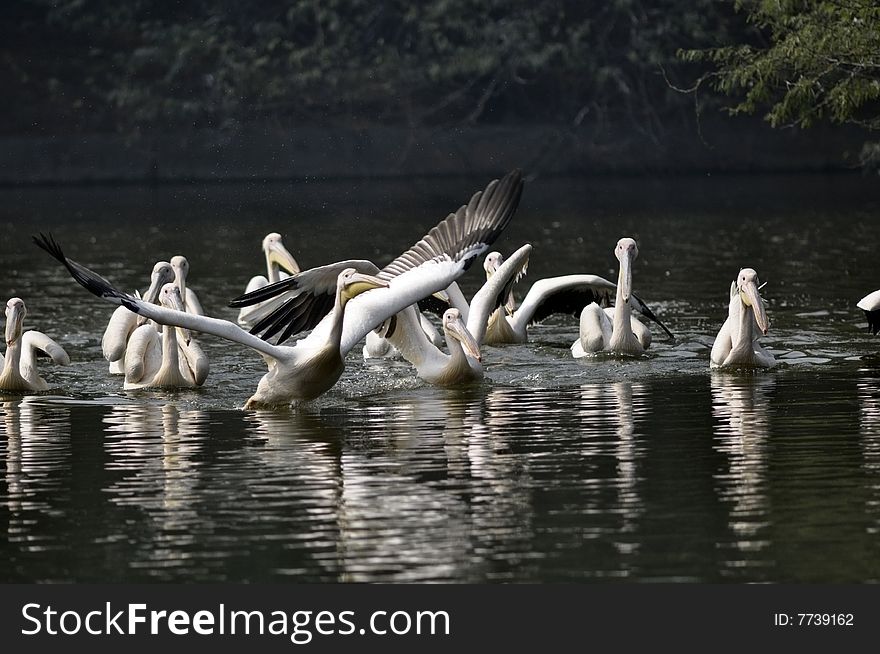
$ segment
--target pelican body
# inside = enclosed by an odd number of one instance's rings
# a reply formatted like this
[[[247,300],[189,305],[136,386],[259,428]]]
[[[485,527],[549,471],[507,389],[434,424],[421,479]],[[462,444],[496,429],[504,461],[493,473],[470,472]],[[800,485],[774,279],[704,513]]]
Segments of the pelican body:
[[[125,390],[145,388],[192,388],[200,386],[205,382],[209,369],[207,358],[196,342],[184,331],[178,339],[178,330],[168,325],[162,325],[161,337],[151,323],[145,323],[136,329],[130,337],[124,360]],[[162,287],[159,298],[161,306],[174,311],[184,311],[182,295],[176,283],[170,281]]]
[[[0,358],[0,391],[43,391],[48,389],[48,383],[38,375],[35,358],[41,353],[49,356],[55,364],[68,365],[71,361],[64,349],[44,333],[31,330],[23,333],[23,323],[27,312],[23,300],[16,297],[7,302],[5,310],[6,323],[5,328],[6,354]]]
[[[620,239],[616,245],[614,252],[620,263],[615,303],[614,307],[604,309],[594,302],[584,307],[580,315],[579,337],[571,347],[572,355],[576,358],[603,351],[621,355],[636,356],[641,355],[650,345],[652,340],[650,330],[640,321],[632,315],[632,265],[638,254],[638,248],[634,239],[626,237]]]
[[[105,358],[109,362],[109,373],[114,374],[124,374],[124,359],[128,342],[133,332],[146,321],[124,307],[120,306],[113,312],[102,337],[102,352]],[[169,262],[159,261],[153,267],[150,284],[143,297],[146,302],[157,303],[162,286],[176,279],[174,270]]]
[[[880,330],[880,289],[869,294],[863,298],[857,303],[857,307],[864,311],[868,324],[868,328],[875,336]]]
[[[753,368],[765,368],[775,366],[775,357],[758,343],[758,339],[769,332],[769,322],[759,290],[758,277],[754,269],[744,268],[739,273],[736,280],[731,283],[728,316],[715,339],[710,356],[710,368],[732,367]]]

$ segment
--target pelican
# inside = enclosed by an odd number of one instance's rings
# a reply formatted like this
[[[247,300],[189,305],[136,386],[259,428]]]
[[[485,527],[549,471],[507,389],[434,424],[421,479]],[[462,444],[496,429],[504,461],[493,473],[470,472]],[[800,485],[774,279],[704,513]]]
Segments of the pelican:
[[[124,306],[156,322],[210,334],[250,347],[264,356],[269,369],[245,405],[246,409],[283,405],[320,396],[336,383],[344,369],[343,358],[369,331],[420,299],[447,287],[491,244],[509,222],[518,204],[523,184],[520,173],[517,169],[500,181],[494,180],[481,192],[475,193],[470,202],[432,228],[426,236],[376,274],[363,273],[344,262],[305,271],[244,297],[245,304],[266,299],[264,292],[296,291],[301,286],[311,287],[310,295],[285,299],[269,324],[281,323],[277,329],[286,329],[292,302],[315,299],[314,288],[325,288],[328,277],[335,280],[331,311],[317,320],[310,334],[292,346],[274,344],[245,331],[232,322],[156,306],[117,290],[104,278],[65,256],[59,245],[49,236],[34,237],[36,244],[62,263],[75,280],[98,297]],[[292,326],[310,322],[315,317],[306,305],[305,315]]]
[[[868,324],[868,328],[875,336],[880,330],[880,289],[869,294],[863,298],[857,303],[857,307],[864,311]]]
[[[131,335],[139,325],[146,321],[124,307],[121,306],[114,310],[102,337],[102,352],[106,360],[110,362],[108,371],[112,374],[124,374],[124,367],[123,363],[127,344]],[[159,261],[154,266],[149,287],[143,296],[144,302],[157,303],[163,285],[176,279],[174,270],[169,262]]]
[[[249,293],[297,273],[301,270],[293,256],[283,244],[281,235],[273,232],[267,235],[262,242],[262,248],[266,258],[267,276],[258,275],[251,278],[246,287],[245,294]],[[270,313],[278,306],[279,301],[270,300],[259,304],[241,308],[238,317],[239,325],[250,326]]]
[[[383,336],[379,330],[373,330],[366,335],[365,342],[361,352],[365,360],[379,358],[391,358],[400,356],[399,351]],[[425,333],[431,343],[438,348],[443,345],[444,340],[437,329],[431,321],[420,310],[419,315],[419,321],[422,329]]]
[[[453,308],[447,309],[442,318],[442,328],[449,354],[444,352],[432,342],[421,326],[420,321],[421,314],[416,304],[407,307],[392,318],[390,331],[382,334],[386,342],[391,346],[416,368],[417,375],[423,380],[433,385],[452,386],[482,379],[483,375],[482,359],[478,344],[464,322],[460,310]]]
[[[177,255],[171,258],[170,263],[175,275],[175,282],[180,290],[183,303],[184,310],[195,315],[204,315],[204,311],[198,298],[195,292],[187,286],[187,279],[189,272],[189,263],[185,256]]]
[[[776,361],[772,354],[759,345],[757,341],[762,334],[766,335],[769,329],[769,322],[759,290],[757,273],[752,268],[743,268],[739,273],[736,280],[731,283],[730,291],[729,314],[715,339],[710,356],[710,368],[730,367],[740,367],[763,368],[775,366]]]
[[[423,380],[431,384],[443,386],[452,386],[482,379],[484,372],[479,348],[485,337],[488,318],[505,296],[511,280],[516,277],[527,261],[531,251],[531,245],[527,244],[517,250],[492,278],[488,280],[474,296],[470,304],[465,303],[463,310],[453,307],[443,312],[442,323],[448,354],[444,352],[429,338],[419,321],[422,315],[415,304],[394,316],[380,327],[380,335],[416,368],[417,375]],[[457,287],[454,283],[449,289],[453,302]]]
[[[606,305],[617,288],[615,284],[599,276],[588,274],[576,274],[540,279],[531,286],[521,305],[517,308],[512,289],[513,285],[526,273],[528,263],[527,259],[521,269],[508,281],[508,285],[504,290],[504,303],[495,310],[489,318],[484,343],[490,345],[509,343],[524,343],[528,341],[528,327],[541,322],[551,315],[558,314],[578,315],[584,307],[590,304]],[[484,259],[484,268],[488,281],[506,261],[501,252],[492,252]],[[671,334],[641,299],[632,294],[630,302],[641,312],[660,326],[672,338]],[[450,292],[451,297],[460,299],[460,294]]]
[[[632,293],[632,262],[638,257],[638,246],[632,238],[625,237],[620,239],[616,245],[614,252],[620,264],[615,303],[614,308],[603,309],[594,302],[584,307],[580,314],[579,337],[571,346],[572,355],[576,358],[583,357],[590,353],[605,351],[625,355],[640,355],[651,345],[651,334],[647,326],[632,315],[632,302],[635,297]],[[653,318],[665,331],[671,337],[670,333],[657,319]],[[654,317],[649,311],[645,312],[643,307],[643,314]]]
[[[208,373],[207,359],[196,342],[186,336],[179,342],[176,328],[164,323],[160,337],[153,325],[148,322],[135,329],[129,340],[124,359],[125,390],[145,388],[193,388],[203,385]],[[171,310],[184,311],[182,296],[179,287],[172,281],[162,287],[159,298],[161,306]]]
[[[0,390],[9,391],[43,391],[48,389],[48,383],[38,375],[36,367],[36,357],[41,353],[48,355],[57,365],[69,365],[70,358],[63,348],[44,333],[31,330],[23,333],[23,322],[26,315],[26,308],[23,299],[14,297],[7,302],[5,313],[6,318],[5,337],[7,348],[5,358],[0,355]]]

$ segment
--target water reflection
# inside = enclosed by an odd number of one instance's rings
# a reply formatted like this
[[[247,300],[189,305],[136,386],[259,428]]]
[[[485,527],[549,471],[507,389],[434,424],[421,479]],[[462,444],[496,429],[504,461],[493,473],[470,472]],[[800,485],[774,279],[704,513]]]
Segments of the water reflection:
[[[9,511],[7,533],[10,541],[17,543],[26,551],[35,552],[52,547],[51,540],[42,538],[32,533],[29,525],[41,515],[51,514],[52,506],[49,498],[62,487],[63,480],[70,468],[71,449],[68,435],[69,413],[65,408],[57,408],[41,404],[41,396],[25,396],[18,399],[10,399],[0,402],[0,411],[5,434],[5,503]]]
[[[713,416],[717,419],[713,444],[715,450],[724,456],[726,468],[714,474],[720,500],[728,506],[728,526],[733,535],[728,545],[737,552],[724,563],[730,568],[767,563],[757,554],[770,544],[762,535],[769,525],[769,510],[767,492],[767,443],[770,426],[770,403],[776,381],[774,376],[758,374],[737,375],[714,371],[710,378]]]
[[[863,465],[870,487],[866,504],[866,512],[870,521],[868,528],[869,533],[875,536],[880,534],[880,379],[877,375],[877,371],[861,370],[861,377],[857,382],[857,390],[860,408],[859,415]]]

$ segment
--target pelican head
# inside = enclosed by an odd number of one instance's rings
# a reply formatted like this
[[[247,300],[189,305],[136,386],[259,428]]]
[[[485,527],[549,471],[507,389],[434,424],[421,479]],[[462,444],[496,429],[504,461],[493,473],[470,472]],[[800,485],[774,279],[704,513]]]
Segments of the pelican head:
[[[451,308],[445,311],[442,321],[444,332],[447,339],[452,338],[458,341],[467,355],[480,362],[481,358],[479,347],[463,321],[459,309]]]
[[[25,305],[22,299],[15,297],[8,300],[5,311],[6,320],[5,335],[6,343],[8,347],[12,347],[22,335],[22,327],[26,311]]]
[[[175,281],[185,289],[185,283],[189,270],[189,264],[187,258],[181,255],[177,255],[171,258],[170,263],[175,275]]]
[[[262,247],[268,264],[275,264],[292,274],[300,273],[300,267],[292,255],[283,244],[281,235],[274,232],[265,236],[262,243]]]
[[[383,288],[389,286],[388,282],[377,277],[359,272],[353,268],[347,268],[339,274],[337,281],[337,290],[343,305],[349,300],[366,291],[377,288]]]
[[[179,287],[173,282],[169,282],[162,286],[159,299],[161,305],[172,310],[184,312],[185,308]],[[184,328],[178,328],[187,345],[191,342],[191,336],[189,330]]]
[[[638,247],[634,239],[627,237],[619,239],[615,249],[615,255],[620,263],[619,286],[624,301],[629,301],[632,290],[632,262],[638,257]]]
[[[764,304],[758,289],[759,283],[757,274],[755,270],[750,268],[744,268],[739,273],[737,279],[737,289],[743,305],[752,309],[755,320],[762,334],[766,335],[769,330],[769,321],[766,314]]]
[[[166,284],[175,280],[176,274],[171,264],[165,261],[159,261],[154,266],[151,276],[151,283],[149,288],[143,299],[148,302],[152,303],[156,303],[162,287]]]
[[[504,257],[500,252],[494,251],[486,255],[484,262],[484,269],[487,275],[487,279],[491,277],[504,262]]]

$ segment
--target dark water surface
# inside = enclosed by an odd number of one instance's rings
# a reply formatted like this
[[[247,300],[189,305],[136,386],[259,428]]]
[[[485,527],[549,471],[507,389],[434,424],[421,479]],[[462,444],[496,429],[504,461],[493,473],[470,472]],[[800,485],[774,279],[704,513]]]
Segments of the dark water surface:
[[[485,349],[486,382],[455,391],[426,386],[403,361],[366,362],[353,350],[341,382],[321,400],[285,411],[241,411],[266,366],[253,351],[206,336],[201,341],[212,362],[208,382],[198,391],[124,391],[101,357],[100,336],[113,308],[79,288],[61,267],[30,243],[31,233],[50,229],[71,257],[96,269],[123,289],[144,288],[154,261],[184,253],[191,262],[190,282],[209,314],[234,320],[237,312],[225,306],[263,266],[260,240],[275,230],[305,267],[352,256],[386,262],[486,183],[484,179],[70,189],[0,190],[0,297],[22,296],[29,310],[25,326],[47,332],[68,349],[72,365],[40,367],[52,391],[0,398],[0,581],[776,581],[855,582],[880,581],[880,341],[866,333],[857,300],[880,285],[876,253],[880,237],[880,183],[872,177],[535,180],[527,184],[522,207],[497,247],[506,254],[526,241],[536,246],[523,290],[537,278],[580,271],[615,277],[613,245],[624,234],[639,240],[634,286],[677,336],[673,343],[658,336],[644,359],[571,358],[568,347],[577,335],[575,319],[556,318],[532,330],[529,344]],[[729,284],[742,266],[754,267],[764,281],[772,332],[764,341],[781,362],[776,369],[752,374],[709,373],[708,350],[725,316]],[[482,270],[477,266],[462,280],[466,291],[478,287]]]

